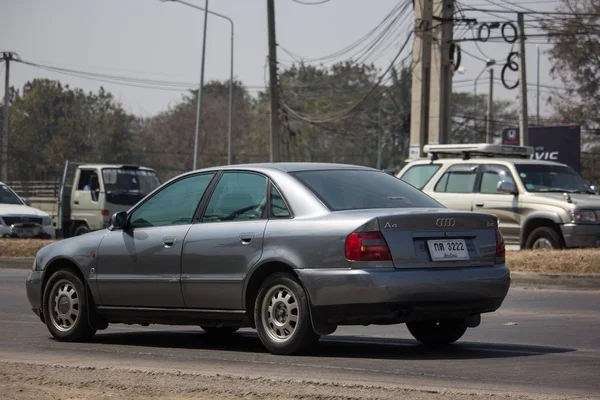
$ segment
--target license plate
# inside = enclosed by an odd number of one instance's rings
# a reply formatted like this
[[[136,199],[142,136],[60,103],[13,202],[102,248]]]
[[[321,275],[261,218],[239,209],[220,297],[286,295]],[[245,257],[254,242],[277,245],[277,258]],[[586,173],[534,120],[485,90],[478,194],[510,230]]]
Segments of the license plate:
[[[465,260],[469,260],[469,255],[465,241],[462,239],[454,239],[452,240],[429,240],[428,245],[431,255],[432,261],[444,261]]]
[[[40,231],[39,228],[23,227],[14,227],[13,230],[13,234],[21,238],[32,238],[38,235],[39,235]]]

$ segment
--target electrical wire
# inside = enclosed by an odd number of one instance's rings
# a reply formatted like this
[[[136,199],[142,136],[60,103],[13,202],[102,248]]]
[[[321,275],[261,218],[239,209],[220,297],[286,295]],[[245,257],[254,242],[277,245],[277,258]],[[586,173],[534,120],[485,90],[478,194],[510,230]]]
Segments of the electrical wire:
[[[364,103],[374,92],[381,84],[386,75],[390,72],[397,60],[400,56],[412,37],[412,35],[407,35],[406,40],[388,67],[378,79],[376,83],[372,87],[360,100],[351,107],[338,115],[320,119],[313,119],[302,115],[293,109],[282,100],[282,104],[286,110],[297,118],[304,121],[314,123],[324,123],[331,122],[345,118]]]

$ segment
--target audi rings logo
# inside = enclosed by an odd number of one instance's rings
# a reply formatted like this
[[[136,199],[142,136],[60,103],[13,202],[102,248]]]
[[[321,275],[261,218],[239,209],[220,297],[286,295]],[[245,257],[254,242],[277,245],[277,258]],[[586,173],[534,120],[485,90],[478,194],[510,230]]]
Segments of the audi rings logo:
[[[453,218],[438,218],[436,221],[436,225],[441,228],[442,227],[454,227],[456,223],[455,219]]]

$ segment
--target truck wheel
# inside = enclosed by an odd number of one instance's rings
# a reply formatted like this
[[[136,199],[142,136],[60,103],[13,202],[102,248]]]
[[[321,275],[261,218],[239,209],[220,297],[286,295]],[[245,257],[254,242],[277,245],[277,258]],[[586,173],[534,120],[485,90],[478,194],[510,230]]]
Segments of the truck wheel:
[[[73,236],[77,236],[85,234],[90,232],[90,230],[86,223],[82,223],[84,224],[80,224],[75,228]]]
[[[536,250],[545,250],[560,249],[564,248],[560,235],[553,229],[549,227],[543,226],[535,229],[531,232],[526,241],[526,248]]]
[[[313,330],[309,313],[309,303],[304,289],[292,275],[285,273],[277,273],[267,278],[262,285],[255,302],[254,317],[259,337],[264,346],[271,352],[275,354],[291,354],[298,353],[309,348],[317,342],[320,337]]]
[[[424,321],[410,322],[406,324],[408,329],[415,339],[428,346],[442,346],[450,344],[456,341],[462,337],[466,331],[467,326],[464,320],[460,319],[453,319],[449,320],[442,320]]]
[[[68,341],[72,342],[89,340],[97,331],[88,324],[88,314],[86,294],[84,284],[79,277],[72,272],[67,270],[59,270],[52,275],[45,286],[43,300],[45,321],[48,329],[54,338],[61,341]]]

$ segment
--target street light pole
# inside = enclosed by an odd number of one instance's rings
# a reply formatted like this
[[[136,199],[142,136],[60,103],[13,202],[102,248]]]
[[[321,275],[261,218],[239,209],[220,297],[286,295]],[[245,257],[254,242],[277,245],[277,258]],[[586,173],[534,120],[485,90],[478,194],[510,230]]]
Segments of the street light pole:
[[[485,66],[481,71],[474,81],[473,100],[473,125],[475,133],[476,131],[476,127],[477,101],[477,82],[481,76],[486,70],[486,69],[491,67],[495,65],[496,61],[492,59],[488,59]]]
[[[182,4],[205,12],[206,13],[211,14],[226,20],[230,23],[231,30],[230,47],[230,76],[228,113],[228,132],[227,136],[228,146],[227,163],[228,165],[232,163],[232,124],[233,102],[233,89],[234,81],[233,83],[234,69],[234,23],[232,19],[222,14],[208,10],[208,0],[207,0],[205,9],[183,0],[160,0],[164,2],[170,1],[173,2],[177,2]],[[194,169],[196,169],[196,162],[194,162]],[[206,28],[206,19],[205,21],[205,30]]]

